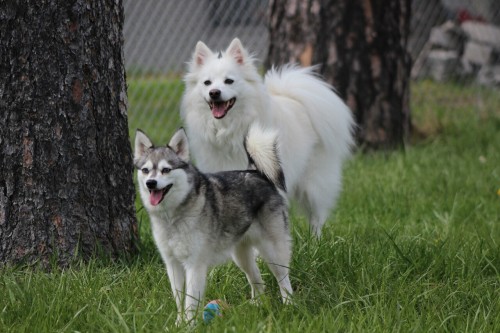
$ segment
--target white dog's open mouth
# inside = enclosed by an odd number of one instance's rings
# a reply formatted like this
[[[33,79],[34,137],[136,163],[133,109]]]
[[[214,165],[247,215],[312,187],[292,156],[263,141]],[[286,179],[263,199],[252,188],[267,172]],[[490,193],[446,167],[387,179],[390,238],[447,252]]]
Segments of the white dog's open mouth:
[[[213,115],[216,119],[220,119],[224,117],[227,113],[233,106],[235,104],[236,98],[231,98],[230,100],[226,101],[219,102],[217,101],[209,101],[208,103]]]
[[[173,185],[174,184],[171,184],[160,190],[150,190],[150,203],[152,206],[156,206],[161,203],[165,196],[169,191]]]

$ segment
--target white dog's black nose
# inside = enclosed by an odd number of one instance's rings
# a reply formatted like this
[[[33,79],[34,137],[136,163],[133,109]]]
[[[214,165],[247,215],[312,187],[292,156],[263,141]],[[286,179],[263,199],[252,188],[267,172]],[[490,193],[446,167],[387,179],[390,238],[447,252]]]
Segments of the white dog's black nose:
[[[213,99],[215,100],[220,98],[221,92],[219,89],[213,89],[209,91],[209,96]]]
[[[157,185],[157,181],[152,179],[150,179],[146,181],[146,185],[148,188],[149,189],[155,189]]]

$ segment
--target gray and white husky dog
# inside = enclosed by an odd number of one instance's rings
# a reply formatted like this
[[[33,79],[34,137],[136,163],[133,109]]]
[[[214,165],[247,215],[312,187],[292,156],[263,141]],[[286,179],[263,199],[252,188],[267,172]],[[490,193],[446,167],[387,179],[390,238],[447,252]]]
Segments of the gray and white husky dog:
[[[150,216],[154,239],[165,264],[178,311],[177,322],[193,319],[204,296],[207,272],[210,266],[226,260],[230,257],[245,274],[252,288],[252,299],[264,292],[264,284],[255,260],[255,249],[267,264],[278,282],[283,302],[287,303],[292,292],[288,269],[291,253],[291,240],[288,223],[287,203],[284,174],[279,161],[277,143],[277,132],[253,125],[244,140],[249,162],[249,170],[232,171],[204,174],[189,162],[189,149],[187,137],[183,129],[179,129],[173,136],[167,146],[156,147],[143,131],[136,130],[134,162],[138,170],[138,179],[141,198]]]

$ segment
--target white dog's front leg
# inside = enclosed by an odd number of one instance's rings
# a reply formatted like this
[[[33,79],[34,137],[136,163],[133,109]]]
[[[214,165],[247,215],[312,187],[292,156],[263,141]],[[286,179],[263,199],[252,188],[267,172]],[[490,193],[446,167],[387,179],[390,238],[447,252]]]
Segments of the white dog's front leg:
[[[185,272],[184,268],[180,262],[175,259],[170,257],[166,257],[165,262],[167,267],[167,271],[173,296],[175,300],[177,308],[177,317],[176,324],[179,325],[183,320],[182,316],[183,306],[182,301],[184,292],[185,276]]]
[[[203,266],[199,266],[197,267],[190,267],[186,268],[186,287],[185,310],[185,314],[188,321],[192,320],[196,314],[199,308],[200,302],[203,300],[206,282],[207,267]]]

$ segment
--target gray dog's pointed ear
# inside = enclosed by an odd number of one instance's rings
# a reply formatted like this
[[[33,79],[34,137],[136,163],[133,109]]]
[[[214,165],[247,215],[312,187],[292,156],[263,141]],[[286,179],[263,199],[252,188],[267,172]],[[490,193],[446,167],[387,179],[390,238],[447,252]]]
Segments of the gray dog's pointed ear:
[[[186,162],[189,162],[189,149],[187,136],[184,129],[181,127],[175,132],[170,141],[168,145],[169,147],[173,149],[176,154],[183,160]]]
[[[196,45],[195,50],[193,57],[193,61],[196,66],[200,66],[204,65],[208,57],[209,57],[214,54],[213,53],[207,45],[200,41],[198,41]]]
[[[136,160],[141,158],[144,154],[146,150],[153,147],[153,143],[145,133],[138,129],[136,131],[135,141],[134,158]]]

